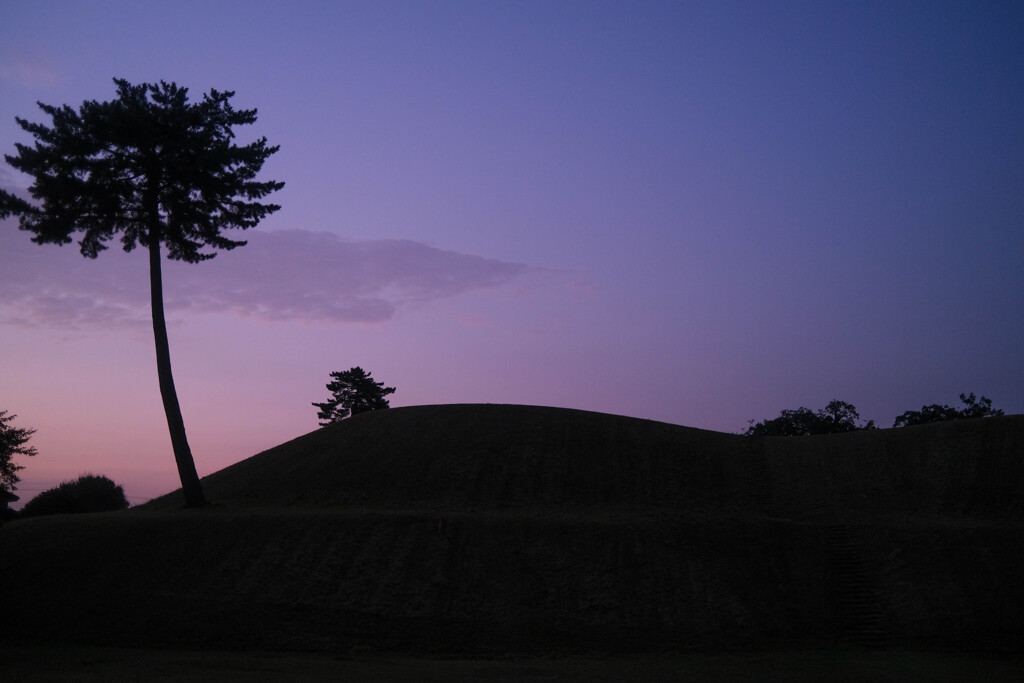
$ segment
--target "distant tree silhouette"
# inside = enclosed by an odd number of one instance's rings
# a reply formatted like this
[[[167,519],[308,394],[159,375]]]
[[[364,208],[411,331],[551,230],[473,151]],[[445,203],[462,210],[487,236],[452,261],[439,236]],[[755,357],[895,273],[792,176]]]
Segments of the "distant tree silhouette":
[[[58,487],[42,492],[27,502],[21,512],[21,517],[27,517],[58,514],[73,514],[111,511],[125,509],[130,507],[122,487],[117,485],[108,477],[97,475],[84,475],[75,480],[61,483]]]
[[[781,410],[779,417],[756,423],[751,419],[750,425],[742,434],[749,436],[800,436],[841,433],[876,428],[873,419],[863,424],[857,424],[860,417],[855,407],[851,404],[834,399],[825,408],[815,412],[803,407],[793,410]]]
[[[68,244],[79,231],[81,254],[94,259],[117,234],[125,252],[140,245],[148,250],[153,324],[159,383],[177,467],[188,506],[199,506],[205,501],[187,438],[172,375],[163,303],[160,244],[166,245],[169,259],[194,263],[215,257],[215,252],[201,252],[204,247],[229,250],[246,243],[221,236],[222,229],[250,229],[280,206],[255,201],[283,187],[283,183],[254,181],[265,160],[277,150],[263,138],[244,146],[233,145],[233,127],[256,122],[256,110],[235,110],[228,101],[235,93],[212,90],[199,102],[188,103],[188,90],[171,83],[134,85],[116,78],[117,99],[107,102],[85,101],[79,109],[38,104],[53,122],[48,126],[16,118],[17,123],[36,139],[33,147],[17,144],[17,154],[4,156],[9,164],[35,179],[29,190],[37,205],[0,190],[0,215],[19,215],[21,229],[34,232],[34,243]]]
[[[374,410],[389,408],[389,401],[384,397],[395,392],[395,387],[384,387],[383,383],[375,382],[370,374],[357,366],[347,371],[331,373],[332,381],[325,386],[332,394],[332,398],[323,403],[313,403],[319,410],[318,415],[321,427],[340,421],[350,416]]]
[[[13,462],[13,457],[17,455],[30,456],[35,456],[37,453],[36,449],[25,445],[35,430],[31,429],[14,427],[9,424],[17,415],[8,415],[8,411],[0,411],[0,492],[10,492],[16,489],[16,485],[21,479],[16,473],[25,467]],[[2,503],[6,508],[6,500]]]
[[[920,411],[907,411],[896,418],[893,427],[899,427],[961,419],[966,419],[999,416],[1004,415],[1004,411],[992,408],[992,401],[984,396],[977,398],[974,393],[968,394],[960,393],[959,398],[966,406],[959,410],[946,405],[933,404],[923,406]]]

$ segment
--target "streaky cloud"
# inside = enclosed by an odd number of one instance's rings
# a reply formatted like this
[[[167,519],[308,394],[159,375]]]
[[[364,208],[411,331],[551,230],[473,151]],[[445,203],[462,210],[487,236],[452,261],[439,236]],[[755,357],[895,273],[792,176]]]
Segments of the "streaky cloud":
[[[48,88],[58,83],[58,76],[52,68],[41,63],[31,62],[24,59],[0,60],[0,82],[7,82],[18,86],[39,89]]]
[[[164,297],[168,313],[230,313],[264,320],[333,323],[379,323],[396,317],[404,307],[422,304],[472,291],[504,286],[531,270],[528,266],[444,250],[411,240],[345,240],[333,233],[302,230],[246,232],[248,244],[196,265],[164,261]],[[126,254],[114,243],[94,261],[81,256],[76,245],[37,245],[11,221],[4,221],[0,232],[0,322],[25,327],[90,327],[135,326],[148,323],[149,287],[147,258],[138,252]]]

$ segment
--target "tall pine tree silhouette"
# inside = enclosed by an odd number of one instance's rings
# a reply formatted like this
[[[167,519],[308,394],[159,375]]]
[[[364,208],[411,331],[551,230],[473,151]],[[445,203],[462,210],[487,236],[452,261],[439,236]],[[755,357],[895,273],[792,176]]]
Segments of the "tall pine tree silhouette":
[[[268,157],[278,150],[263,138],[242,147],[233,143],[235,127],[256,122],[256,110],[235,110],[229,102],[235,93],[212,90],[199,101],[190,104],[187,89],[172,83],[134,85],[116,78],[117,98],[108,102],[87,101],[77,110],[38,103],[51,120],[50,126],[15,118],[19,126],[35,138],[35,146],[16,144],[17,154],[4,156],[10,165],[34,178],[29,190],[36,204],[0,190],[0,216],[18,215],[21,229],[32,232],[34,243],[69,244],[78,233],[81,254],[94,259],[116,235],[125,251],[141,246],[149,251],[152,316],[160,390],[185,501],[191,507],[206,503],[187,438],[172,375],[162,292],[161,245],[166,245],[168,258],[193,263],[213,258],[217,252],[201,251],[206,247],[229,250],[246,244],[221,235],[225,229],[250,229],[280,206],[257,201],[284,186],[281,182],[254,180]]]

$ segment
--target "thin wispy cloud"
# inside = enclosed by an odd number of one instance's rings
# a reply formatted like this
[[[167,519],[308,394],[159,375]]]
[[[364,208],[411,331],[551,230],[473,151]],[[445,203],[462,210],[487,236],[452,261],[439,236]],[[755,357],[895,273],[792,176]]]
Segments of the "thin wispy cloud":
[[[56,72],[46,65],[21,59],[0,59],[0,82],[4,82],[18,86],[39,89],[50,88],[58,82],[58,77]]]
[[[350,241],[328,232],[290,230],[245,233],[249,244],[197,265],[164,261],[164,299],[169,313],[229,313],[266,320],[335,323],[376,323],[394,318],[403,308],[478,290],[501,287],[528,273],[529,266],[444,250],[410,240]],[[138,251],[126,255],[115,242],[94,261],[81,256],[76,246],[36,245],[10,221],[4,221],[0,237],[0,322],[28,327],[49,326],[74,327],[133,326],[149,322],[148,260]]]

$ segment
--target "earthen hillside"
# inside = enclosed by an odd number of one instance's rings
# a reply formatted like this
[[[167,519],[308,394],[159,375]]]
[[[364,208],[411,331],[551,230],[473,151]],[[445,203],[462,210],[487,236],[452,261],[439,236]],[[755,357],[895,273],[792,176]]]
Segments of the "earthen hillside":
[[[26,519],[0,529],[0,577],[8,623],[17,624],[17,639],[154,646],[460,654],[579,653],[816,647],[929,647],[1020,651],[1024,589],[1017,578],[1024,553],[1024,417],[1016,416],[823,437],[755,439],[597,413],[525,406],[453,405],[393,409],[366,414],[295,439],[205,478],[203,484],[213,506],[187,511],[173,494],[124,513]]]

